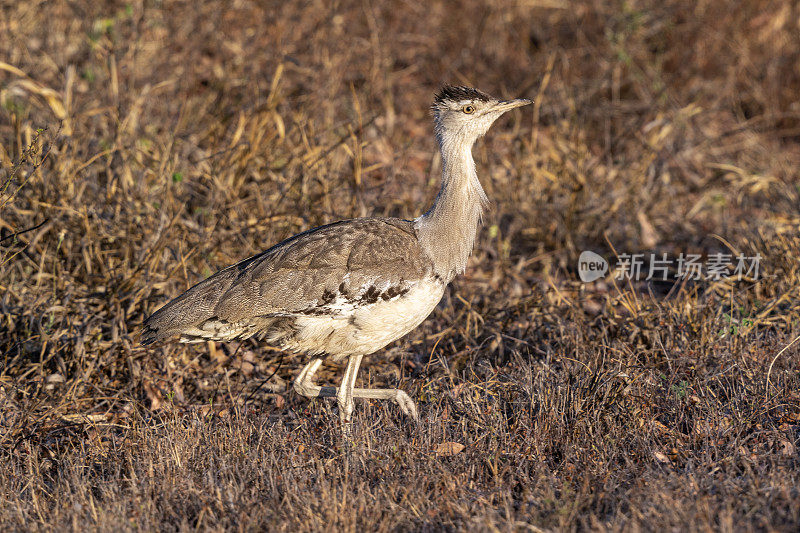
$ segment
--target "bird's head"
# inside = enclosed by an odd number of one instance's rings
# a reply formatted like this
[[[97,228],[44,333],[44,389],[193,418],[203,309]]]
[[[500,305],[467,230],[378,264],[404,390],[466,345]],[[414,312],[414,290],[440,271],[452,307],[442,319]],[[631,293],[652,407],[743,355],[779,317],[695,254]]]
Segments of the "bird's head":
[[[442,146],[452,143],[472,145],[476,139],[485,134],[493,122],[508,110],[532,103],[526,99],[518,99],[503,101],[490,96],[482,91],[470,87],[445,85],[437,94],[431,108],[433,112],[436,136]]]

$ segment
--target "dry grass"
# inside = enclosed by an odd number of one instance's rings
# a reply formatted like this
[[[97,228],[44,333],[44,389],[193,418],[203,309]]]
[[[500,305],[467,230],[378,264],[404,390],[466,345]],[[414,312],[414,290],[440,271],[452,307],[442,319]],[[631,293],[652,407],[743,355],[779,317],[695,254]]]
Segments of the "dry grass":
[[[0,351],[0,527],[4,530],[300,529],[423,530],[657,529],[796,530],[800,524],[800,343],[789,346],[800,334],[800,191],[800,9],[790,0],[755,2],[465,2],[422,6],[413,2],[269,3],[59,3],[12,2],[0,6]],[[501,121],[474,150],[480,174],[494,204],[466,275],[457,279],[429,321],[366,365],[363,381],[399,384],[419,401],[424,421],[416,428],[392,405],[359,403],[355,451],[341,450],[333,404],[301,400],[286,387],[301,363],[256,344],[140,348],[134,333],[145,315],[201,278],[298,231],[337,219],[372,214],[414,217],[434,198],[438,168],[426,106],[442,81],[472,84],[497,95],[535,97],[536,105]],[[676,284],[578,284],[575,266],[581,249],[617,252],[711,253],[730,250],[764,256],[761,281]],[[322,378],[339,378],[329,367]]]

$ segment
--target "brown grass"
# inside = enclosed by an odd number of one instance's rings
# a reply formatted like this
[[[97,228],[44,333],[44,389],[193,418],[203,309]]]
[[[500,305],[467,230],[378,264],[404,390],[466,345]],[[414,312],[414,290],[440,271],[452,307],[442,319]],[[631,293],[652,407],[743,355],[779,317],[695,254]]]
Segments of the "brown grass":
[[[0,527],[4,530],[255,530],[636,530],[643,529],[796,530],[800,524],[800,358],[794,341],[800,333],[800,188],[800,9],[790,0],[756,2],[466,1],[426,5],[410,2],[269,3],[151,2],[6,3],[0,9],[0,302]],[[303,362],[256,344],[139,348],[134,332],[148,313],[204,276],[301,230],[334,220],[371,214],[413,217],[432,201],[438,170],[427,107],[435,89],[444,81],[471,84],[503,97],[533,97],[537,104],[502,120],[473,151],[493,206],[466,275],[457,279],[429,321],[365,365],[363,382],[399,384],[419,402],[424,420],[415,427],[391,404],[358,404],[355,450],[341,448],[333,404],[299,399],[286,385]],[[597,282],[583,286],[576,280],[577,255],[586,248],[600,252],[715,253],[762,254],[762,280],[665,284]],[[332,366],[321,377],[339,379]]]

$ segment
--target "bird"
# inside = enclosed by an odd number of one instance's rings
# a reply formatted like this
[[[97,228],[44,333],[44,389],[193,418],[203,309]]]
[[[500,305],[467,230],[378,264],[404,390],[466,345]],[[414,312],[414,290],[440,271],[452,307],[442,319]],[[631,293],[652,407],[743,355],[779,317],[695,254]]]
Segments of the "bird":
[[[180,342],[231,341],[253,337],[283,351],[303,355],[308,361],[293,381],[293,389],[303,397],[336,397],[343,434],[350,435],[355,398],[394,400],[405,414],[419,421],[416,403],[401,389],[370,389],[354,387],[363,357],[374,353],[418,327],[441,301],[448,283],[464,272],[489,200],[480,183],[472,153],[473,145],[503,113],[531,103],[528,99],[501,100],[472,87],[444,85],[435,95],[431,109],[442,169],[440,190],[429,210],[413,220],[383,217],[354,218],[317,227],[291,237],[258,254],[226,268],[201,281],[153,313],[143,323],[139,340],[143,346],[177,336]],[[325,359],[338,363],[347,362],[339,387],[317,385],[313,378]]]

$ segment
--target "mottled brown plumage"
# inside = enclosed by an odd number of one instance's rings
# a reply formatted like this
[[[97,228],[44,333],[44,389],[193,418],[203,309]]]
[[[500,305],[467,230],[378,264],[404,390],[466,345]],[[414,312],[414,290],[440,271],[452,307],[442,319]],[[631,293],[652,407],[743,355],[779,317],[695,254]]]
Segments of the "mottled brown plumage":
[[[149,344],[176,334],[188,342],[216,339],[223,323],[230,329],[223,340],[232,340],[256,335],[270,339],[279,346],[293,331],[293,319],[308,316],[344,314],[350,306],[375,304],[378,300],[390,301],[402,296],[408,291],[410,283],[431,276],[433,268],[431,260],[418,253],[419,245],[413,222],[389,218],[369,218],[343,221],[313,229],[290,238],[259,254],[218,272],[194,286],[150,316],[145,322],[142,334],[142,344]]]

